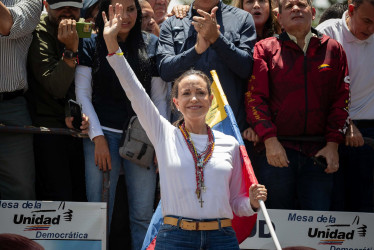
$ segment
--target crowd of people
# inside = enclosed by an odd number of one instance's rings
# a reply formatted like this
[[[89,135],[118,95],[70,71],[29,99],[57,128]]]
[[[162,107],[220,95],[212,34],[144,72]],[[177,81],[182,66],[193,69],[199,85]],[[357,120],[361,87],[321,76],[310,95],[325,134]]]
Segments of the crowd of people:
[[[109,172],[108,226],[111,224],[118,179],[123,174],[125,181],[132,249],[140,249],[153,213],[159,176],[164,224],[159,233],[158,249],[170,249],[192,237],[191,250],[200,242],[214,244],[218,238],[223,249],[239,249],[232,235],[231,221],[233,214],[248,216],[257,211],[259,199],[266,200],[267,208],[374,212],[374,186],[373,181],[374,149],[364,142],[374,138],[374,7],[374,0],[352,0],[346,5],[333,5],[323,16],[323,21],[315,28],[311,26],[316,14],[311,0],[239,0],[228,5],[219,0],[195,0],[191,5],[177,5],[168,15],[169,0],[43,0],[0,0],[0,124],[7,126],[30,126],[74,129],[73,119],[69,113],[68,100],[76,100],[82,107],[83,115],[80,130],[88,136],[83,139],[70,136],[0,132],[0,199],[102,202],[103,172]],[[216,70],[245,142],[259,184],[249,188],[249,200],[242,192],[238,144],[233,138],[211,130],[204,121],[212,100],[210,70]],[[128,122],[136,115],[155,149],[155,160],[148,166],[143,166],[121,157],[119,151]],[[205,239],[194,232],[174,230],[195,219],[212,227],[213,233]],[[91,37],[79,38],[76,23],[91,22],[93,31]],[[175,241],[170,241],[170,234],[174,232]]]

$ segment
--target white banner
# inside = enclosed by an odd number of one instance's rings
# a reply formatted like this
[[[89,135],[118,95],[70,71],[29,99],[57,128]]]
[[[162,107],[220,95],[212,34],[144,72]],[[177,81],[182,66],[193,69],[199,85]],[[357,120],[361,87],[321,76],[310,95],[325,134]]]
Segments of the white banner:
[[[0,200],[0,240],[10,236],[6,234],[14,234],[23,236],[36,242],[48,250],[106,250],[106,221],[107,207],[106,203],[70,202],[52,202]]]
[[[370,213],[338,212],[314,211],[288,210],[279,210],[269,209],[268,212],[271,219],[282,249],[295,250],[374,250],[374,214]],[[256,226],[252,232],[251,236],[246,239],[240,246],[241,249],[276,249],[271,237],[262,212],[259,212]]]

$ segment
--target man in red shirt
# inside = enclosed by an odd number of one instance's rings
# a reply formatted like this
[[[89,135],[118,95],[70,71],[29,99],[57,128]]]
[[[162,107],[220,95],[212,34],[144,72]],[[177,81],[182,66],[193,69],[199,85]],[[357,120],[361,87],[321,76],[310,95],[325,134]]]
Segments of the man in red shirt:
[[[347,64],[345,52],[339,43],[311,28],[311,23],[315,16],[315,10],[312,6],[310,0],[280,0],[278,19],[285,31],[277,37],[265,39],[256,44],[254,54],[254,63],[253,74],[249,82],[246,97],[247,119],[258,135],[264,142],[267,154],[254,161],[259,181],[267,186],[269,191],[269,197],[267,203],[269,208],[321,210],[329,210],[332,185],[332,174],[339,169],[338,144],[344,141],[344,135],[348,115],[349,95],[349,81]],[[285,141],[279,142],[277,136],[324,136],[326,143],[290,142]],[[326,170],[316,165],[310,156],[323,157],[327,163]]]

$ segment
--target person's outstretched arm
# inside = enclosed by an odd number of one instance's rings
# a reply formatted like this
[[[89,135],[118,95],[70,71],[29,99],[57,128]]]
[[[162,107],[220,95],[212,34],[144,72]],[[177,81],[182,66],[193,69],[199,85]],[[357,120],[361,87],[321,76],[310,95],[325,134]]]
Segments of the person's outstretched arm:
[[[119,4],[116,4],[114,14],[113,6],[109,6],[109,18],[107,18],[104,11],[102,14],[105,24],[103,34],[105,42],[107,46],[108,52],[107,60],[115,72],[128,98],[131,102],[133,108],[138,117],[141,124],[153,145],[157,145],[159,140],[160,139],[164,139],[164,132],[165,124],[172,126],[166,119],[162,117],[134,73],[124,56],[118,44],[117,37],[119,31],[121,27],[122,19],[120,13],[122,13],[123,6]]]
[[[33,31],[40,20],[40,16],[42,9],[42,0],[25,0],[21,1],[10,7],[5,6],[0,0],[0,37],[5,35],[7,39],[16,39],[24,36],[29,34]]]

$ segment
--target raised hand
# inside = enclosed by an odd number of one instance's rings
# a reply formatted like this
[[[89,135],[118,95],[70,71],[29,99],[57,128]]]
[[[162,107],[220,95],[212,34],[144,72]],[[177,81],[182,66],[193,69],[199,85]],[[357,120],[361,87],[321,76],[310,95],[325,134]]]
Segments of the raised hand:
[[[171,12],[171,13],[168,14],[168,17],[170,17],[174,15],[176,16],[176,18],[182,19],[187,16],[188,10],[189,12],[190,6],[188,5],[178,5],[174,6]]]
[[[212,10],[210,14],[200,9],[196,11],[202,16],[194,16],[193,19],[193,23],[192,23],[196,31],[200,34],[211,44],[213,44],[218,38],[220,34],[220,26],[217,24],[216,19],[216,13],[218,9],[216,5]]]
[[[76,29],[76,21],[71,19],[63,19],[59,24],[58,29],[58,33],[57,37],[59,41],[65,45],[65,49],[70,50],[74,52],[78,52],[78,48],[79,38]]]
[[[105,41],[108,49],[108,53],[113,53],[117,51],[119,46],[118,47],[117,37],[122,25],[122,18],[123,8],[122,4],[121,4],[116,3],[115,7],[114,9],[112,5],[110,5],[108,11],[109,19],[107,19],[107,17],[104,11],[102,13],[102,17],[104,22],[104,26],[103,35]]]

